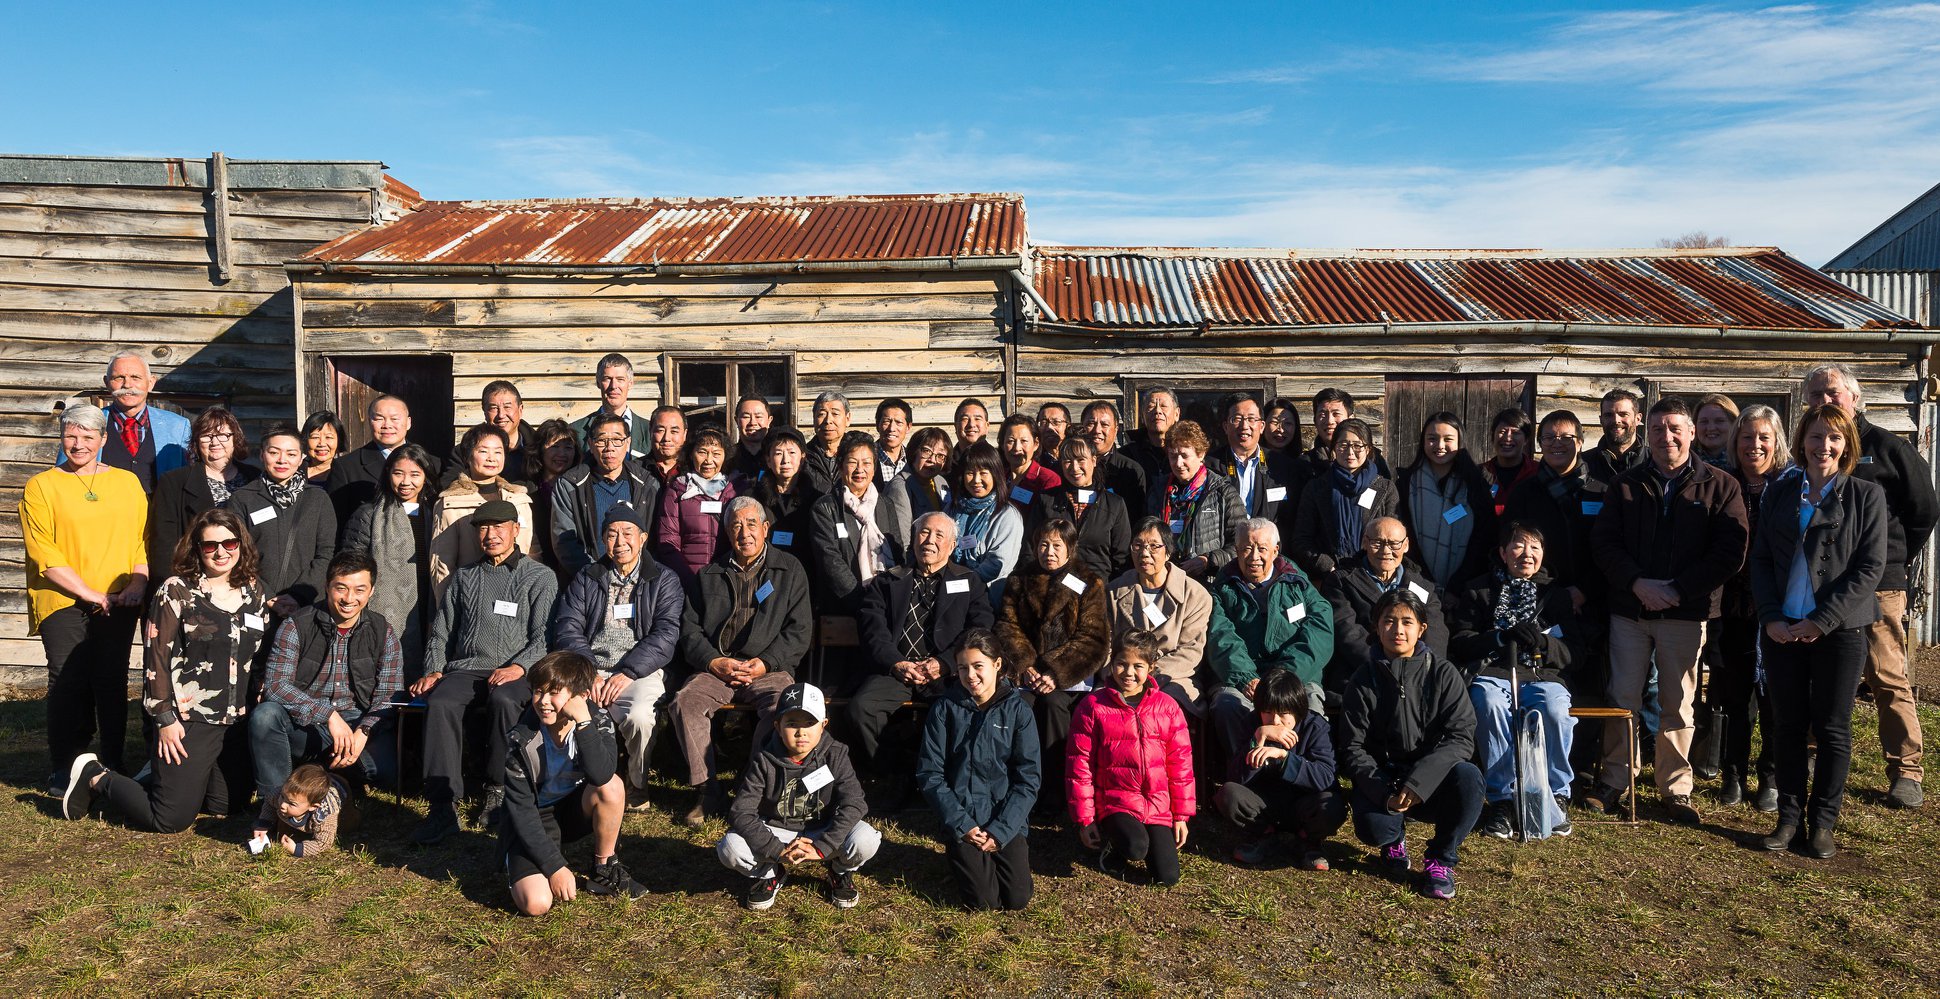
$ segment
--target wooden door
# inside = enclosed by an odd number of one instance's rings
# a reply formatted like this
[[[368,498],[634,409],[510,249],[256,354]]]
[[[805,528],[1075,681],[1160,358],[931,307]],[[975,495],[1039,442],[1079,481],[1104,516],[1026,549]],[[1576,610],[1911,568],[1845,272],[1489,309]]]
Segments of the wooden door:
[[[1445,410],[1460,417],[1465,447],[1479,463],[1491,457],[1490,425],[1497,412],[1514,406],[1532,415],[1535,401],[1535,380],[1533,376],[1504,375],[1480,376],[1388,377],[1385,388],[1385,440],[1382,447],[1390,464],[1397,469],[1412,464],[1418,453],[1420,433],[1427,416]]]
[[[363,445],[371,439],[365,415],[370,401],[381,395],[392,395],[405,400],[413,420],[406,440],[424,447],[434,456],[443,457],[450,453],[455,441],[452,363],[449,355],[360,355],[329,358],[334,406],[347,431],[346,451]]]

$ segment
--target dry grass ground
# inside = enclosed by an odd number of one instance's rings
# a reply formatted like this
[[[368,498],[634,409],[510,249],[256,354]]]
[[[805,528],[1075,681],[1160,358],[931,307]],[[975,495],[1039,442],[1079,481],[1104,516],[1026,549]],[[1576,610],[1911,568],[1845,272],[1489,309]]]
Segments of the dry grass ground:
[[[1864,707],[1841,856],[1828,863],[1747,851],[1738,839],[1770,825],[1749,810],[1711,808],[1701,829],[1650,823],[1634,829],[1580,818],[1573,838],[1523,846],[1472,837],[1459,871],[1460,897],[1449,903],[1430,902],[1368,870],[1365,853],[1344,834],[1331,845],[1335,871],[1243,870],[1224,859],[1233,837],[1213,819],[1199,819],[1182,884],[1168,892],[1118,883],[1086,868],[1068,831],[1041,826],[1031,835],[1040,893],[1021,915],[964,914],[953,909],[948,872],[925,812],[885,823],[886,847],[861,879],[863,906],[844,913],[798,882],[764,915],[740,910],[710,848],[722,826],[689,832],[657,812],[626,821],[621,856],[654,894],[631,905],[584,897],[537,921],[509,914],[491,840],[468,831],[427,852],[402,844],[420,809],[375,799],[346,851],[311,861],[246,854],[247,821],[206,819],[180,837],[144,836],[96,819],[61,822],[35,788],[46,772],[39,701],[0,704],[0,990],[19,997],[58,994],[690,994],[694,995],[1223,994],[1935,994],[1940,984],[1940,808],[1911,816],[1886,810],[1872,712]]]

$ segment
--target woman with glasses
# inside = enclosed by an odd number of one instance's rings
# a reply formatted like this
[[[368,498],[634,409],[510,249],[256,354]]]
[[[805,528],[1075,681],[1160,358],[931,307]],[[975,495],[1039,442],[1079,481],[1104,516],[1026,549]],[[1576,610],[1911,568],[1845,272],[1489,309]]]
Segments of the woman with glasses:
[[[1303,489],[1296,529],[1287,554],[1308,574],[1318,576],[1332,573],[1339,561],[1353,556],[1360,548],[1363,525],[1376,518],[1395,515],[1399,505],[1398,491],[1391,480],[1381,475],[1373,458],[1371,430],[1364,421],[1351,417],[1336,425],[1328,447],[1334,462]]]
[[[260,470],[244,460],[250,455],[239,422],[228,409],[214,405],[198,415],[191,424],[189,464],[161,475],[150,498],[148,556],[151,566],[171,566],[176,545],[196,516],[206,511],[225,507],[233,491],[261,476]]]
[[[1103,490],[1097,482],[1097,456],[1091,441],[1075,433],[1058,445],[1061,484],[1038,494],[1026,515],[1027,529],[1033,531],[1047,520],[1064,519],[1077,525],[1077,557],[1102,579],[1111,580],[1124,572],[1129,566],[1130,521],[1123,499]]]
[[[1208,590],[1169,561],[1171,535],[1165,519],[1147,516],[1131,530],[1131,570],[1112,579],[1108,590],[1113,635],[1147,630],[1157,637],[1161,652],[1152,666],[1152,679],[1190,715],[1201,714],[1201,672],[1213,602]]]
[[[934,512],[947,512],[951,493],[949,477],[954,455],[948,433],[940,428],[928,427],[914,432],[906,446],[909,462],[905,485],[909,494],[912,517]]]

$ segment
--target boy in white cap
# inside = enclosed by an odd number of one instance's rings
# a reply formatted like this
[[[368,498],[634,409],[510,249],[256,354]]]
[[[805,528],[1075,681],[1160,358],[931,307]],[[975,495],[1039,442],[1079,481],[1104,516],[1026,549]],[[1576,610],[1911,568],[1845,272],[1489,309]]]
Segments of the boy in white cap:
[[[813,684],[794,683],[782,692],[772,733],[744,769],[729,813],[730,829],[716,847],[722,864],[751,879],[742,903],[754,911],[772,907],[789,869],[815,863],[827,864],[827,897],[839,908],[853,908],[860,899],[852,875],[875,855],[881,843],[880,833],[863,821],[867,806],[846,745],[828,737],[825,694]]]

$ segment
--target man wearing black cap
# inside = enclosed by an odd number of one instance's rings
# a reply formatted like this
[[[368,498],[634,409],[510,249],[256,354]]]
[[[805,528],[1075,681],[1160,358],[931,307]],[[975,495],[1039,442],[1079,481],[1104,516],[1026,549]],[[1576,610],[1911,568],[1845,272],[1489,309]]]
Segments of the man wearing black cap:
[[[430,812],[411,837],[415,843],[430,845],[459,829],[455,803],[464,785],[462,769],[465,715],[474,706],[483,705],[487,712],[487,749],[485,787],[474,821],[492,821],[502,803],[508,733],[517,723],[531,696],[525,668],[545,654],[545,628],[558,587],[553,571],[517,551],[518,511],[510,502],[495,500],[482,504],[471,516],[483,558],[458,570],[440,598],[425,650],[425,676],[411,686],[411,694],[425,702],[424,783]]]
[[[645,808],[649,750],[659,704],[665,697],[669,685],[667,673],[679,640],[685,597],[679,578],[646,555],[647,529],[641,512],[626,502],[608,508],[602,530],[607,555],[573,577],[551,614],[552,651],[573,651],[595,662],[600,678],[588,700],[609,712],[628,757],[624,771],[629,809]]]

